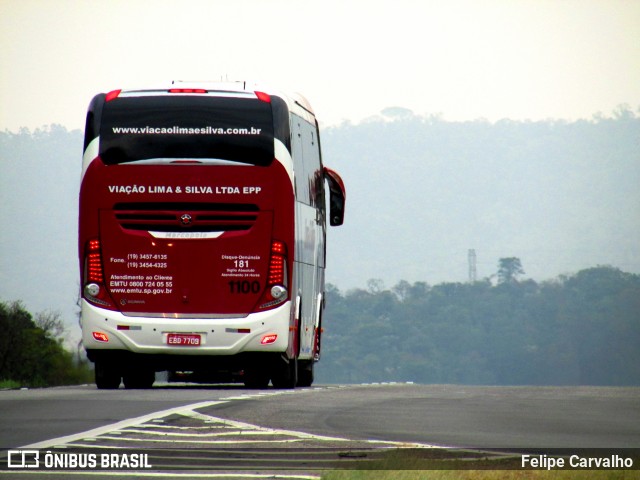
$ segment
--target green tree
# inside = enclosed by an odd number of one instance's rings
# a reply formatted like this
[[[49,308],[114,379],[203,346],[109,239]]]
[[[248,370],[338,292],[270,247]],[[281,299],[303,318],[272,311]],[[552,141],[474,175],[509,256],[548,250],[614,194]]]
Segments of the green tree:
[[[510,284],[517,283],[517,276],[525,274],[519,258],[515,257],[499,258],[498,270],[497,275],[499,284]]]
[[[61,338],[55,338],[63,333],[63,324],[58,313],[46,312],[36,315],[36,322],[20,301],[7,304],[0,302],[0,332],[11,332],[11,335],[0,335],[0,381],[13,381],[25,386],[47,386],[82,383],[91,381],[91,372],[86,363],[76,364],[72,354],[64,349]]]
[[[614,267],[595,267],[539,284],[532,280],[505,282],[495,286],[488,280],[474,283],[446,283],[430,286],[423,282],[411,283],[402,281],[389,290],[376,281],[378,288],[355,289],[343,294],[335,287],[327,285],[327,307],[323,321],[326,328],[322,360],[318,366],[318,380],[324,382],[414,381],[421,383],[486,384],[501,385],[640,385],[640,275],[622,272]],[[519,262],[506,262],[512,279],[518,276],[522,268]]]

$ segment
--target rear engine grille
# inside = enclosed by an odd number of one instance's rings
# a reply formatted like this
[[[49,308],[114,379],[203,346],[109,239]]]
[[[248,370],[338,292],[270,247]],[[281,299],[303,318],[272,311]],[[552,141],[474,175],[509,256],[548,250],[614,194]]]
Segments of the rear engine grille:
[[[114,206],[115,216],[122,228],[128,230],[170,232],[217,232],[249,230],[257,220],[259,209],[257,205],[251,204],[182,203],[166,203],[121,203]]]

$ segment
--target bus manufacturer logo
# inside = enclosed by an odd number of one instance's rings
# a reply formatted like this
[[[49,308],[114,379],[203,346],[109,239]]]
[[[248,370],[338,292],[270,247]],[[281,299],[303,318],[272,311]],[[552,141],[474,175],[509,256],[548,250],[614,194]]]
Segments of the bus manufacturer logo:
[[[182,225],[190,225],[192,222],[192,216],[188,214],[184,213],[180,218]]]

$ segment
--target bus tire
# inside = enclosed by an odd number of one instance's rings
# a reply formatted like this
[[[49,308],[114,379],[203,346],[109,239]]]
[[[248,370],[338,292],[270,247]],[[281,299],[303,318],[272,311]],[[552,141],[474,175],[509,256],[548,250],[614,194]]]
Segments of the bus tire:
[[[105,361],[99,361],[95,363],[95,382],[98,389],[118,389],[121,382],[121,375],[118,367]]]
[[[294,389],[297,383],[297,377],[298,371],[297,367],[298,363],[297,359],[288,359],[284,355],[277,358],[274,363],[271,377],[271,381],[274,387],[278,389]]]
[[[297,386],[302,387],[309,387],[313,384],[314,380],[314,363],[313,359],[308,361],[298,361],[298,373]]]
[[[145,369],[135,369],[128,372],[123,375],[123,379],[124,385],[126,389],[147,389],[151,388],[155,380],[155,373],[153,370]]]
[[[270,379],[269,375],[266,369],[259,365],[255,365],[248,368],[244,371],[243,381],[246,388],[253,389],[264,389],[268,387]]]

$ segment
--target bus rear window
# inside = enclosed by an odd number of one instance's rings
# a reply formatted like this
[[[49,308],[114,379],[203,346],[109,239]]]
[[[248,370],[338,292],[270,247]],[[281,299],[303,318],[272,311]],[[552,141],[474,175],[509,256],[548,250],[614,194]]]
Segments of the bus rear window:
[[[103,110],[100,135],[100,156],[105,163],[110,165],[136,161],[161,158],[192,159],[220,159],[261,166],[268,166],[274,158],[273,135],[273,118],[270,104],[254,99],[227,97],[172,95],[121,97],[106,103]]]

